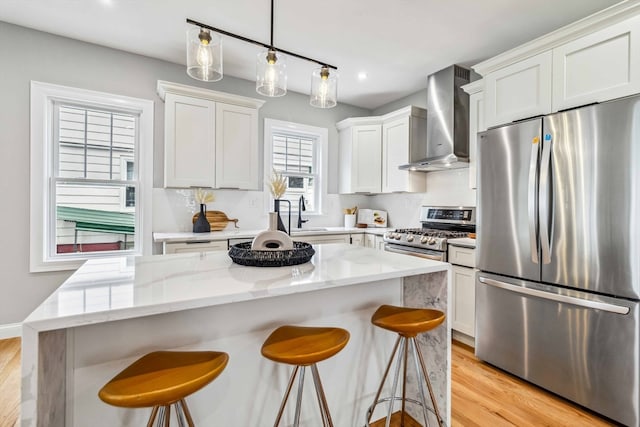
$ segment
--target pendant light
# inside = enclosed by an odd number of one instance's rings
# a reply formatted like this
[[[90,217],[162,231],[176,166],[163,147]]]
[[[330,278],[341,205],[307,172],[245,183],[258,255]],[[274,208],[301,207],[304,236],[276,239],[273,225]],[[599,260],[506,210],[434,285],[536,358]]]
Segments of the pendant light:
[[[270,46],[266,52],[262,52],[257,56],[256,73],[256,90],[259,94],[270,97],[277,97],[285,95],[287,86],[286,64],[282,55],[277,55],[274,47],[273,38],[274,8],[274,0],[271,0],[270,42]]]
[[[223,78],[222,63],[222,58],[221,37],[217,34],[212,34],[209,30],[202,28],[194,28],[187,31],[187,74],[195,79],[207,82],[213,82],[218,81]]]
[[[274,49],[271,48],[266,51],[262,52],[257,55],[257,63],[256,90],[259,94],[270,97],[279,97],[285,95],[287,90],[287,81],[285,57],[276,53]]]
[[[338,76],[336,71],[331,72],[327,66],[323,66],[316,69],[312,72],[311,82],[310,105],[319,108],[333,108],[337,103],[337,80]]]
[[[310,104],[315,107],[322,108],[330,108],[335,106],[337,102],[337,67],[318,60],[275,47],[273,42],[274,0],[271,0],[271,10],[270,45],[189,19],[185,22],[198,27],[188,32],[187,53],[188,74],[193,78],[204,81],[216,81],[222,79],[222,55],[220,34],[264,47],[267,50],[258,54],[256,66],[256,90],[259,94],[270,97],[279,97],[286,94],[287,88],[286,59],[285,55],[316,63],[322,67],[312,72],[312,83]]]

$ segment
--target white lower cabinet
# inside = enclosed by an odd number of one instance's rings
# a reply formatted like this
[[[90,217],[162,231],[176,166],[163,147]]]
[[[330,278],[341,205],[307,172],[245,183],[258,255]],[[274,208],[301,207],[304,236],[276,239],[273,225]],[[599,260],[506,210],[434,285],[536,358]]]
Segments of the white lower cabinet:
[[[351,234],[351,243],[352,245],[361,246],[366,246],[366,236],[363,234]]]
[[[197,242],[178,242],[174,243],[166,242],[164,244],[164,254],[187,253],[193,253],[213,251],[227,251],[228,247],[227,240],[219,240],[221,241]]]
[[[328,235],[297,236],[292,239],[295,241],[299,241],[308,243],[312,244],[333,243],[351,243],[351,238],[349,234],[334,234]]]
[[[452,329],[473,338],[475,335],[475,268],[475,249],[450,245],[448,249],[448,259],[452,265]]]
[[[370,248],[378,249],[379,250],[384,250],[384,242],[383,237],[378,235],[372,234],[364,234],[364,246]]]

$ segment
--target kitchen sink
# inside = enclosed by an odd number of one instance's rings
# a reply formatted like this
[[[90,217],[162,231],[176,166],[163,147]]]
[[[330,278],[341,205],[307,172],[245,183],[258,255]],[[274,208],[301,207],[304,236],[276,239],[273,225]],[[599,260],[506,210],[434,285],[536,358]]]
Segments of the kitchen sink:
[[[327,228],[323,227],[307,227],[305,228],[296,228],[291,231],[294,232],[299,232],[318,231],[327,231]]]

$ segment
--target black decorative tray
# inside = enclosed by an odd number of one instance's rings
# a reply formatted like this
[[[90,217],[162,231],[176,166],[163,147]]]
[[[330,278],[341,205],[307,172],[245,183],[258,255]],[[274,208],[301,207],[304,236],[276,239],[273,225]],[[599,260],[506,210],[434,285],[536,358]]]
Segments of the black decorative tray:
[[[289,266],[301,264],[308,262],[316,252],[310,243],[302,242],[293,242],[295,248],[291,250],[276,250],[272,251],[266,250],[251,250],[251,242],[234,244],[230,248],[228,254],[233,261],[238,264],[247,266],[268,267],[276,267]]]

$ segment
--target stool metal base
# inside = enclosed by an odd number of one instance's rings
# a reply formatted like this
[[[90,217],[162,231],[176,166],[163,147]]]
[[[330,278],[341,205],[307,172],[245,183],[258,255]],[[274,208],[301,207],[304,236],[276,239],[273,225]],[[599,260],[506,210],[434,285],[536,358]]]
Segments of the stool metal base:
[[[296,376],[299,372],[297,395],[294,422],[293,427],[299,427],[304,379],[306,366],[296,366],[292,373],[275,422],[273,427],[278,427],[280,422]],[[323,423],[323,427],[333,427],[333,423],[330,414],[326,399],[316,364],[310,365],[317,398]]]
[[[422,407],[424,422],[425,427],[429,427],[428,416],[428,412],[433,413],[436,417],[438,422],[438,426],[445,427],[444,421],[440,415],[421,351],[418,347],[416,337],[408,337],[399,335],[391,354],[386,368],[372,405],[367,410],[365,427],[370,427],[371,418],[376,407],[380,403],[385,402],[389,402],[387,414],[385,423],[385,427],[389,427],[395,401],[400,401],[402,405],[401,410],[401,422],[404,426],[405,404],[408,402],[416,405]],[[421,400],[420,401],[406,397],[407,369],[408,363],[409,347],[411,347],[411,351],[415,365],[415,369],[417,376],[417,382]],[[397,360],[391,393],[391,397],[379,398],[390,370],[396,353],[398,353]],[[402,396],[397,396],[397,389],[401,366],[403,367]],[[431,402],[431,407],[427,406],[423,385],[423,377],[428,389]]]
[[[171,407],[174,407],[179,427],[194,427],[195,425],[192,418],[185,400],[183,399],[169,405],[157,406],[153,407],[147,426],[148,427],[153,427],[155,421],[156,423],[156,427],[169,427],[170,425]]]

